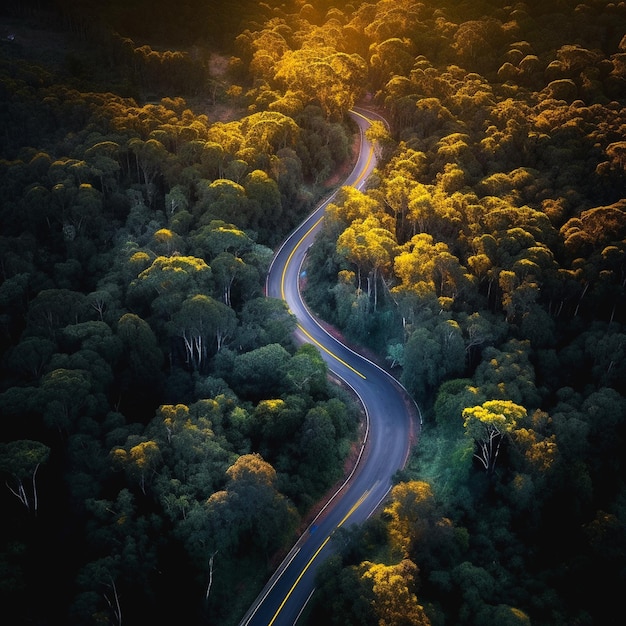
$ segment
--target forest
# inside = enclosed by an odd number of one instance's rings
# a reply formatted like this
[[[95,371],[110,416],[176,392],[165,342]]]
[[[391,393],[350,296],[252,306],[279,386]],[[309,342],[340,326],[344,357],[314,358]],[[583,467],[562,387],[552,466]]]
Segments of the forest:
[[[342,477],[361,436],[362,412],[348,391],[333,383],[316,347],[294,342],[295,320],[282,301],[264,297],[265,276],[275,248],[350,169],[357,135],[346,113],[358,103],[386,118],[367,132],[376,145],[378,167],[363,190],[340,186],[308,258],[305,297],[311,309],[398,378],[419,405],[424,419],[419,439],[378,516],[334,536],[335,554],[319,569],[317,589],[301,623],[369,626],[604,626],[617,623],[626,576],[626,327],[626,2],[558,0],[501,3],[496,0],[285,0],[281,1],[142,0],[19,0],[0,10],[0,418],[0,497],[5,531],[0,540],[0,599],[16,625],[170,623],[236,625],[324,496]]]

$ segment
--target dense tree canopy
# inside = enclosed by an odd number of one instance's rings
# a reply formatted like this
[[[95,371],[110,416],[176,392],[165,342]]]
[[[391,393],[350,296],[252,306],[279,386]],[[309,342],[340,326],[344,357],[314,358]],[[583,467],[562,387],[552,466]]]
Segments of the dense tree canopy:
[[[0,9],[0,387],[2,502],[7,531],[0,542],[3,603],[17,614],[16,623],[136,624],[154,621],[237,624],[315,501],[340,477],[359,424],[356,408],[329,380],[317,349],[294,344],[295,320],[282,301],[264,297],[264,278],[277,244],[350,169],[356,135],[346,113],[357,104],[376,108],[388,122],[369,129],[379,164],[366,186],[338,189],[307,261],[306,297],[311,308],[390,369],[419,403],[424,421],[419,444],[377,517],[358,529],[338,533],[309,610],[311,624],[608,624],[621,609],[610,589],[625,582],[624,437],[626,189],[626,9],[621,2],[472,2],[416,0],[233,2],[139,0],[106,2],[25,0]],[[596,592],[586,583],[594,571]]]
[[[416,3],[362,3],[352,15],[344,42],[368,61],[371,101],[382,108],[391,124],[388,133],[372,132],[381,161],[366,190],[343,190],[329,208],[326,228],[309,255],[307,294],[309,304],[329,321],[338,324],[351,340],[375,350],[420,403],[425,422],[419,446],[397,487],[429,483],[434,497],[432,506],[468,539],[460,552],[428,550],[422,542],[436,540],[444,525],[424,531],[423,520],[415,518],[400,534],[396,502],[384,510],[388,539],[359,545],[364,562],[380,557],[382,544],[418,565],[422,582],[419,595],[432,622],[462,624],[602,621],[608,614],[606,593],[587,595],[575,576],[559,573],[559,559],[575,569],[597,568],[590,552],[574,567],[575,539],[607,509],[621,511],[624,467],[615,448],[606,453],[596,438],[599,428],[621,446],[624,423],[618,416],[608,427],[595,409],[599,397],[615,394],[612,416],[622,415],[623,392],[616,380],[623,363],[624,286],[623,133],[625,85],[622,71],[623,39],[607,23],[625,24],[624,6],[595,2],[570,6],[530,3],[502,8],[493,4]],[[379,290],[369,289],[378,248],[376,235],[382,225],[393,243],[379,269]],[[344,557],[343,569],[336,562],[327,589],[355,585],[354,563]],[[375,598],[361,586],[354,591],[364,602],[375,605]]]

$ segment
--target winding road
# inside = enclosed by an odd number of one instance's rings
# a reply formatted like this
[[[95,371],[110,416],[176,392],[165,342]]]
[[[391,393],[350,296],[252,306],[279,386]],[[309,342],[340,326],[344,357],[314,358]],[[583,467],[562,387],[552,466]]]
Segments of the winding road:
[[[316,209],[301,226],[297,228],[276,253],[267,278],[267,295],[284,299],[298,320],[297,340],[317,345],[332,374],[355,392],[362,402],[366,416],[365,438],[358,461],[352,473],[332,497],[299,539],[273,575],[241,622],[239,626],[291,626],[296,623],[314,592],[316,567],[332,553],[332,535],[339,527],[365,521],[380,505],[389,493],[392,475],[405,465],[415,429],[415,414],[419,412],[399,383],[377,365],[354,352],[334,338],[322,327],[305,306],[299,290],[299,279],[306,253],[321,226],[326,206],[335,199],[334,193]],[[369,111],[354,108],[350,113],[360,128],[360,150],[356,165],[344,184],[361,188],[377,162],[373,148],[365,136],[365,130],[377,116]]]

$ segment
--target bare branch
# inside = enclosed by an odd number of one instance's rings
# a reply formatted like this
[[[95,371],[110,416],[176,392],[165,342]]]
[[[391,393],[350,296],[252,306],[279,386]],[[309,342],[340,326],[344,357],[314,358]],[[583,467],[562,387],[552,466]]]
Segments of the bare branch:
[[[38,505],[38,499],[36,485],[36,474],[40,465],[38,462],[33,472],[32,478],[33,492],[33,497],[34,501],[33,503],[35,516],[37,515]]]
[[[28,497],[27,496],[21,480],[17,479],[18,486],[17,491],[11,487],[11,486],[7,481],[5,483],[10,492],[28,509],[30,509],[30,505],[28,501]]]

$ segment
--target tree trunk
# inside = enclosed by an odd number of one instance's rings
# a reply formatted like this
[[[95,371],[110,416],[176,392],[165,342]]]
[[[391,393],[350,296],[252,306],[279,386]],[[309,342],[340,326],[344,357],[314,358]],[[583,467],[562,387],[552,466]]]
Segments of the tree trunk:
[[[209,578],[205,596],[205,601],[208,601],[209,596],[213,581],[214,562],[214,558],[217,553],[217,550],[209,557]]]

